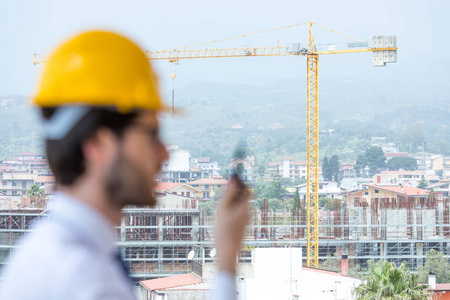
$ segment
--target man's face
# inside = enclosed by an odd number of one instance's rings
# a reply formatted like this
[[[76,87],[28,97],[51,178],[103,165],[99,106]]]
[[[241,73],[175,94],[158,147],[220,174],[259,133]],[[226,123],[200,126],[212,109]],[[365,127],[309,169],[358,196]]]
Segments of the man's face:
[[[113,161],[106,177],[105,187],[110,200],[113,203],[122,207],[126,205],[147,205],[154,206],[157,200],[153,197],[154,181],[160,170],[163,162],[168,159],[168,154],[166,148],[159,138],[159,126],[157,116],[155,112],[144,112],[136,118],[132,125],[127,128],[118,142],[118,150],[115,160]]]

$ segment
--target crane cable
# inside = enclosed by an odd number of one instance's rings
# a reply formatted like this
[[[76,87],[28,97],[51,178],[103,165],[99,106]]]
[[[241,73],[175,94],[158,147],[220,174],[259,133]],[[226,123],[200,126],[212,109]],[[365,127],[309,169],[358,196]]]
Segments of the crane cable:
[[[368,45],[368,43],[352,37],[350,36],[324,26],[313,22],[301,22],[303,23],[299,23],[285,26],[266,30],[235,36],[225,38],[211,41],[194,44],[189,45],[175,48],[171,49],[156,51],[159,52],[163,52],[172,50],[176,50],[188,48],[207,44],[219,42],[223,41],[242,37],[264,33],[283,29],[287,28],[294,27],[311,23],[325,29],[343,36],[354,40],[366,45]]]
[[[368,45],[368,43],[352,37],[345,34],[339,32],[335,30],[331,29],[319,24],[311,22],[313,23],[313,24],[318,26],[335,33],[339,34],[343,36],[354,40],[366,45]]]
[[[303,25],[309,23],[307,22],[302,22],[304,23],[300,23],[281,27],[265,30],[251,33],[234,36],[216,40],[189,45],[171,49],[169,50],[175,50],[192,47],[194,46],[198,46],[211,43],[219,42],[236,38],[242,37],[259,34],[282,29],[298,26]],[[156,52],[159,52],[170,51],[168,50],[163,50],[159,51]]]

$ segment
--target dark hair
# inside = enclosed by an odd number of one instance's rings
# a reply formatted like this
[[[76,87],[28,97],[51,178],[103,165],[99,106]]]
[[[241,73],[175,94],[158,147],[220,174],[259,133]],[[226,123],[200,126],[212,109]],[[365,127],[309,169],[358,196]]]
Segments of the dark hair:
[[[126,114],[122,114],[116,111],[99,108],[93,108],[81,119],[63,139],[59,140],[46,140],[46,152],[48,161],[55,178],[56,184],[69,185],[74,183],[76,179],[85,172],[85,158],[82,149],[82,144],[96,132],[99,128],[104,127],[111,129],[119,138],[124,131],[134,120],[138,115],[137,111]],[[50,119],[58,108],[43,108],[42,113],[44,119]]]

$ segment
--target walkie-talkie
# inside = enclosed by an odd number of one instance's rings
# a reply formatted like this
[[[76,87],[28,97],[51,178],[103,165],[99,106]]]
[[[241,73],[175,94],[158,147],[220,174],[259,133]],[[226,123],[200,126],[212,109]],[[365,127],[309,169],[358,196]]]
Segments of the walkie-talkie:
[[[237,164],[236,166],[231,169],[230,169],[229,173],[231,176],[231,180],[236,180],[238,183],[237,197],[235,199],[236,203],[237,202],[241,200],[244,199],[245,194],[248,192],[248,186],[243,182],[242,177],[243,170],[239,170]],[[241,157],[235,157],[238,158],[243,158]],[[237,151],[233,152],[236,153]]]

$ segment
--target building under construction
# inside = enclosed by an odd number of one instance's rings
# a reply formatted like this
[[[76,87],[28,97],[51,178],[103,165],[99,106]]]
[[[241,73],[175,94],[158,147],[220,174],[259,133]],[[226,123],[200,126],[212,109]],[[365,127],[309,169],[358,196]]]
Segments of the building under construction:
[[[449,199],[436,199],[433,193],[408,186],[388,186],[366,185],[363,190],[348,192],[345,200],[331,199],[320,213],[319,227],[320,231],[319,250],[319,257],[321,261],[329,255],[348,253],[350,267],[365,266],[369,259],[384,259],[399,264],[406,259],[411,270],[423,264],[426,253],[432,249],[443,252],[446,256],[450,254],[449,238],[450,234]],[[117,227],[118,244],[134,278],[140,280],[190,272],[193,264],[188,258],[188,252],[195,250],[195,262],[211,261],[215,259],[209,252],[214,246],[214,218],[206,216],[204,211],[198,208],[195,199],[185,199],[182,206],[161,206],[155,209],[139,208],[124,208],[121,226]],[[269,207],[267,200],[262,200],[260,208],[255,206],[252,210],[252,217],[246,233],[244,245],[239,259],[244,262],[250,259],[251,249],[255,247],[301,247],[306,250],[306,215],[304,199],[300,199],[293,211],[274,212]],[[28,230],[34,220],[49,217],[43,209],[0,210],[0,263],[4,264],[5,260],[18,238]],[[303,259],[307,258],[304,252]]]

